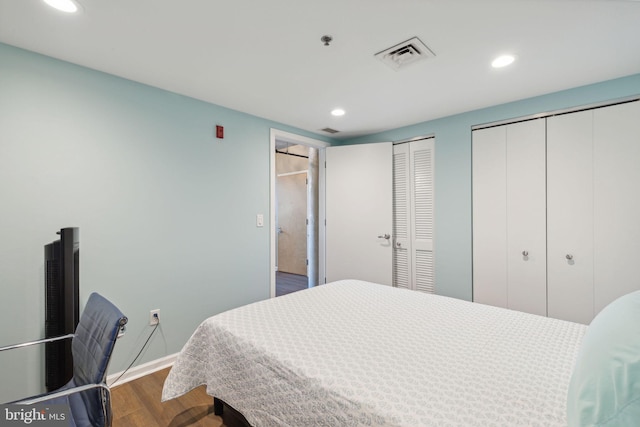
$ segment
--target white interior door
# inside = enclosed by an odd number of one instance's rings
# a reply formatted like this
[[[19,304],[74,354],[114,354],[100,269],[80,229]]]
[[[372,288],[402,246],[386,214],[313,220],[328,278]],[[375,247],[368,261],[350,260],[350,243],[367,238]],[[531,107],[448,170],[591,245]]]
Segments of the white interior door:
[[[325,271],[326,283],[342,279],[360,279],[392,286],[392,216],[393,192],[392,143],[375,143],[343,146],[327,147],[325,155],[326,165],[325,209],[326,215],[325,239],[326,239]]]

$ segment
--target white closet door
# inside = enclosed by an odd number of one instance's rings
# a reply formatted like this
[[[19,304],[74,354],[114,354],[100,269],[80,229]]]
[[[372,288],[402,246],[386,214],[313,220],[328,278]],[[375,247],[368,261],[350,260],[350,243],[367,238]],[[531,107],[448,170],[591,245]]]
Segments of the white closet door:
[[[545,191],[545,119],[538,119],[529,121],[473,131],[473,275],[474,301],[546,316],[546,240]]]
[[[394,225],[393,234],[394,238],[393,259],[393,286],[401,288],[410,289],[413,275],[411,267],[410,248],[410,219],[411,215],[410,210],[410,171],[409,148],[409,144],[399,144],[393,146],[393,199]]]
[[[506,126],[501,126],[473,131],[472,144],[473,254],[473,301],[506,308],[508,303],[507,298],[507,254],[506,205]]]
[[[508,308],[520,311],[546,316],[547,312],[546,271],[546,215],[545,156],[545,119],[536,119],[506,126],[506,202],[507,254],[507,290]]]
[[[392,251],[391,236],[393,224],[392,211],[392,143],[376,143],[330,147],[326,147],[326,201],[325,205],[326,219],[325,239],[326,243],[326,282],[342,279],[359,279],[388,285],[392,285]]]
[[[579,112],[547,118],[547,152],[548,260],[548,316],[556,318],[588,324],[594,315],[593,282],[594,221],[593,214],[594,205],[593,194],[593,110]]]
[[[616,298],[640,288],[638,269],[640,248],[640,101],[628,103],[594,110],[594,150],[595,241],[594,298],[595,314]]]
[[[414,289],[422,292],[435,293],[433,246],[434,214],[434,152],[435,140],[431,138],[417,141],[412,141],[409,145],[411,164],[411,224],[411,249],[413,264],[412,268]]]
[[[434,138],[393,145],[394,169],[394,286],[430,293],[435,293],[433,253],[434,199]]]

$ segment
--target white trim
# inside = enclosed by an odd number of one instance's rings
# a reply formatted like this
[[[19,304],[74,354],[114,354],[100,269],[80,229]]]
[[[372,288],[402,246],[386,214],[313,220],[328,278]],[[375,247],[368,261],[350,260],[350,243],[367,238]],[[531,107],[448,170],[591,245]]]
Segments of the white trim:
[[[471,128],[472,131],[493,127],[511,124],[515,123],[543,118],[577,112],[581,111],[611,106],[624,103],[640,101],[640,95],[635,95],[627,97],[594,103],[593,103],[567,108],[543,112],[497,121],[473,125]]]
[[[318,268],[318,284],[326,284],[326,189],[325,185],[326,181],[326,150],[319,150],[318,156],[319,164],[319,171],[318,175],[319,185],[319,203],[318,207],[319,213],[318,223],[319,234],[318,257],[319,257]]]
[[[276,272],[276,249],[275,210],[276,206],[275,187],[275,178],[276,174],[275,157],[276,140],[281,141],[288,142],[295,145],[299,144],[314,147],[321,151],[325,148],[331,145],[330,143],[291,133],[273,128],[270,128],[270,171],[269,175],[270,187],[270,213],[269,217],[270,237],[270,273],[270,295],[272,298],[276,296],[276,284],[275,280]],[[324,183],[321,179],[319,183],[321,194],[324,190]],[[319,250],[320,263],[324,263],[323,252]],[[323,237],[321,233],[319,237],[321,246],[323,247]],[[320,274],[324,274],[324,270],[319,270]],[[320,213],[321,218],[324,213]],[[321,279],[318,283],[323,283]]]
[[[134,367],[133,367],[123,375],[124,371],[112,374],[107,376],[107,383],[109,387],[121,385],[125,383],[145,376],[157,371],[164,369],[173,365],[179,353],[175,353]],[[115,384],[112,384],[121,374],[122,376]]]
[[[295,134],[273,128],[271,128],[271,135],[273,138],[274,132],[277,140],[290,143],[293,145],[301,145],[310,146],[319,149],[326,148],[332,144],[326,142]]]

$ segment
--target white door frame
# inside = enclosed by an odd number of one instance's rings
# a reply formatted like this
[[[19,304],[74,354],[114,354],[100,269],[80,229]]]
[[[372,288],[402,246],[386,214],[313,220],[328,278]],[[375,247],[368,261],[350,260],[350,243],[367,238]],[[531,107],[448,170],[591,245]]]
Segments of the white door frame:
[[[283,141],[296,145],[303,145],[312,147],[321,151],[325,148],[331,145],[330,143],[272,128],[270,130],[270,152],[269,156],[270,160],[270,214],[269,218],[270,236],[270,296],[273,298],[276,294],[276,240],[275,219],[276,199],[275,195],[276,185],[276,169],[275,154],[276,140]],[[324,265],[324,251],[318,250],[319,262],[319,266]],[[319,185],[320,199],[324,191],[324,181],[319,178]],[[324,236],[321,232],[319,237],[320,245],[322,248],[324,244]],[[320,203],[320,219],[324,214],[322,211],[323,207]],[[320,165],[324,163],[319,163],[320,170],[324,169]],[[323,272],[320,266],[318,271]]]

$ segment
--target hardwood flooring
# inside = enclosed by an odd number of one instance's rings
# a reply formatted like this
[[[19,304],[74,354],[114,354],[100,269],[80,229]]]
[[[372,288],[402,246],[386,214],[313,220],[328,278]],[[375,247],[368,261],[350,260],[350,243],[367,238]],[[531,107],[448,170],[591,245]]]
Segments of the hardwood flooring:
[[[213,414],[213,398],[206,394],[204,386],[199,387],[181,397],[165,402],[161,402],[162,387],[170,369],[168,368],[112,388],[111,392],[113,419],[112,427],[247,427],[246,421],[230,408],[225,407],[224,419]]]
[[[135,380],[113,387],[111,393],[113,417],[112,427],[247,427],[248,425],[242,416],[225,405],[224,412],[224,419],[214,414],[212,397],[206,394],[204,386],[199,387],[181,397],[165,402],[161,402],[162,387],[170,369],[167,368]],[[309,279],[305,276],[282,272],[276,272],[276,295],[279,296],[307,288]]]
[[[308,280],[307,276],[300,275],[278,271],[276,273],[276,296],[284,295],[300,290],[308,288]]]

